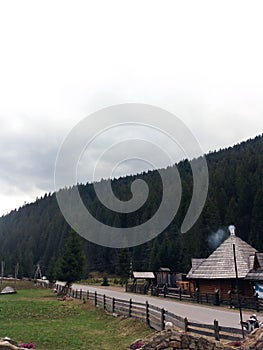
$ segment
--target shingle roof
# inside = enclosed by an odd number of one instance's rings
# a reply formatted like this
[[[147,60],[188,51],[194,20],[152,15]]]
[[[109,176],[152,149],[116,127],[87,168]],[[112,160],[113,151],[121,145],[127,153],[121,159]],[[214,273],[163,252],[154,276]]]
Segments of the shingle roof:
[[[228,279],[236,277],[235,272],[234,258],[233,251],[233,244],[235,244],[236,258],[237,262],[238,276],[240,278],[244,278],[247,274],[249,270],[249,256],[254,254],[258,251],[252,247],[234,234],[231,234],[208,258],[203,260],[200,264],[194,264],[186,277],[196,279]]]
[[[193,258],[192,261],[192,269],[194,270],[203,263],[206,259],[202,258],[201,259],[199,258]]]
[[[154,273],[152,272],[133,272],[133,277],[137,279],[154,279],[155,277]]]
[[[245,279],[247,280],[262,281],[263,281],[263,253],[256,253],[255,255],[254,264],[253,268],[249,271]]]
[[[263,269],[263,253],[256,253],[256,257],[259,265],[261,266],[259,267]]]
[[[248,280],[259,281],[263,281],[263,269],[261,270],[253,270],[249,271],[249,272],[246,277],[245,279]]]
[[[160,271],[165,272],[171,272],[170,268],[160,267],[159,271],[162,272]]]

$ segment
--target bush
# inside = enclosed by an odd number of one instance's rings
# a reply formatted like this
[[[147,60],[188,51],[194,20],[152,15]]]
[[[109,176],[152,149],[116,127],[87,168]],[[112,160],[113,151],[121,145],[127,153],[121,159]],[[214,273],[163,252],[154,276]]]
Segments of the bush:
[[[103,280],[101,284],[103,286],[109,286],[109,284],[107,276],[105,276],[104,275]]]

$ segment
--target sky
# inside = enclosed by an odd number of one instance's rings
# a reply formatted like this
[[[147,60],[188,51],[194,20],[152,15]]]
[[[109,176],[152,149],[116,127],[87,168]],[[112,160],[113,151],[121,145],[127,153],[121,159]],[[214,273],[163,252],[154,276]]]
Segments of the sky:
[[[0,1],[0,216],[20,206],[54,190],[54,173],[56,157],[63,141],[70,132],[82,119],[103,108],[122,103],[143,103],[160,107],[177,116],[191,131],[199,143],[202,150],[207,152],[230,146],[263,133],[263,51],[262,40],[263,26],[262,15],[263,5],[261,1],[153,1],[122,1],[55,1],[14,1]],[[102,176],[113,173],[118,176],[137,172],[147,168],[147,164],[134,161],[120,165],[117,171],[113,171],[110,158],[104,164]],[[88,154],[83,157],[91,166],[95,163],[103,141],[94,143]],[[104,141],[118,137],[117,132],[104,137]],[[148,131],[140,129],[139,133],[143,138]],[[80,175],[81,182],[91,180]]]

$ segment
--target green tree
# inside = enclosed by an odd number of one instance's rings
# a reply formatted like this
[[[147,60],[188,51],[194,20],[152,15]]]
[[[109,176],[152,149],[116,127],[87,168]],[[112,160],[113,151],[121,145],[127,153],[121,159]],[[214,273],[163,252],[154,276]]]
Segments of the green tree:
[[[47,273],[47,277],[49,281],[49,282],[54,283],[56,279],[56,261],[55,257],[52,257],[50,261]]]
[[[121,277],[121,281],[122,285],[126,280],[128,280],[130,271],[130,263],[131,259],[128,248],[123,248],[125,249],[119,249],[117,253],[117,257],[116,274]]]
[[[81,240],[78,234],[73,231],[70,231],[69,236],[65,244],[64,250],[61,256],[58,261],[56,268],[56,277],[61,280],[66,282],[68,286],[74,282],[79,280],[83,277],[84,273],[85,261],[85,256],[82,247]]]

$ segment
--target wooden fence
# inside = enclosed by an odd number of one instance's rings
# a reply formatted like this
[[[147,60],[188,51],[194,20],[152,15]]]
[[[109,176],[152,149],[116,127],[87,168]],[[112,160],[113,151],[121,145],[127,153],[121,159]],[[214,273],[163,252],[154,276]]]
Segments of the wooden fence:
[[[176,315],[162,308],[149,304],[147,300],[146,303],[136,302],[131,299],[125,300],[107,296],[104,294],[100,294],[96,292],[78,290],[70,288],[69,295],[77,299],[83,299],[92,301],[94,305],[111,313],[128,317],[132,317],[140,320],[144,322],[152,328],[156,330],[165,330],[165,322],[172,322],[175,327],[187,332],[192,332],[196,334],[208,336],[215,338],[217,340],[225,340],[236,341],[242,339],[242,330],[237,328],[223,327],[219,325],[218,321],[215,320],[213,325],[209,325],[192,322],[185,318]],[[57,283],[56,287],[58,292],[62,290],[63,286]]]
[[[220,295],[217,293],[212,294],[206,293],[196,293],[192,294],[188,293],[183,293],[180,288],[152,288],[151,293],[153,295],[159,296],[160,295],[167,297],[173,298],[182,301],[189,301],[203,304],[222,305],[228,305],[229,307],[238,308],[238,299],[237,295],[232,295],[230,294],[228,300],[221,300]],[[257,296],[251,297],[240,296],[240,299],[242,308],[250,309],[259,312],[263,311],[263,299],[258,298]]]

